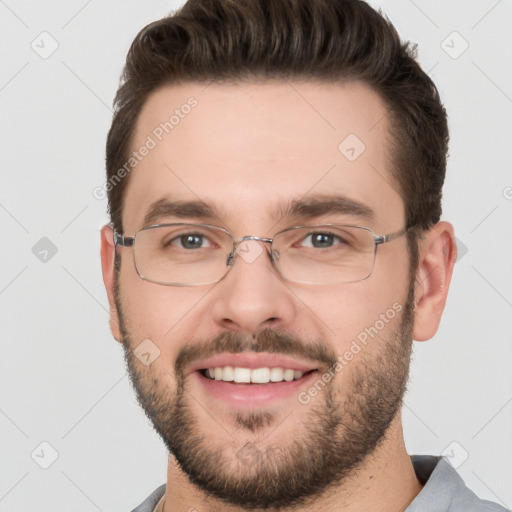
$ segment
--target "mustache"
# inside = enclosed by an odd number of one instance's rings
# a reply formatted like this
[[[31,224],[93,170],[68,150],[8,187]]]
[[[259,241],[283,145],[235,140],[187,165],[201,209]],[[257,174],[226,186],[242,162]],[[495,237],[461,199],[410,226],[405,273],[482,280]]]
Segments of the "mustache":
[[[185,369],[197,360],[223,353],[230,353],[235,354],[245,352],[261,352],[285,354],[309,360],[330,367],[334,365],[337,361],[335,352],[324,340],[319,340],[312,342],[305,342],[297,335],[278,329],[264,329],[253,335],[246,335],[231,331],[222,332],[216,335],[209,340],[194,344],[190,343],[180,349],[175,362],[175,375],[182,381]]]

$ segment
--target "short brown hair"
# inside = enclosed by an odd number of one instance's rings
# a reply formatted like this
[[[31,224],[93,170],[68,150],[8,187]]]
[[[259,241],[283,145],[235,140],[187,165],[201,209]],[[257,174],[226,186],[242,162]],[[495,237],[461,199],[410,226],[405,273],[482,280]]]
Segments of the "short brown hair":
[[[235,82],[241,80],[289,79],[329,81],[361,80],[373,87],[383,100],[389,112],[388,123],[392,141],[390,156],[393,163],[391,172],[399,186],[405,208],[407,225],[427,229],[439,221],[441,213],[441,193],[445,175],[448,140],[447,116],[434,83],[417,63],[414,47],[401,41],[392,24],[362,0],[189,0],[176,13],[150,24],[140,31],[131,45],[114,103],[115,111],[106,146],[107,183],[128,159],[136,123],[142,107],[150,94],[163,85],[191,81]],[[123,195],[128,179],[124,179],[108,190],[109,211],[115,228],[122,231]]]

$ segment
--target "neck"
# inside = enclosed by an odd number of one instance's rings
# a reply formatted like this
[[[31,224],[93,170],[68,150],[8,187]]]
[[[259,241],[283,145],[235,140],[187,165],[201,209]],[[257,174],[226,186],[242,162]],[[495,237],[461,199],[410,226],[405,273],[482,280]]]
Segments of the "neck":
[[[325,512],[354,512],[362,510],[369,512],[404,512],[423,487],[418,481],[404,443],[400,415],[398,414],[388,430],[386,436],[374,452],[355,471],[336,487],[332,488],[318,496],[311,498],[308,502],[292,508],[287,508],[285,512],[294,512],[299,510],[303,512],[321,510]],[[210,512],[242,512],[247,509],[227,505],[207,495],[192,484],[181,470],[171,454],[169,458],[166,492],[161,512],[193,511]]]

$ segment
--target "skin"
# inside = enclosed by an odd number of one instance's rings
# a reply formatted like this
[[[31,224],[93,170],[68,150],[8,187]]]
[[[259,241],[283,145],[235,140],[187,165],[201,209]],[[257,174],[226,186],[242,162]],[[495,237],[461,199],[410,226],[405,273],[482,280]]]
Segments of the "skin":
[[[223,85],[190,83],[163,87],[150,96],[138,120],[132,147],[139,148],[153,130],[192,95],[199,103],[132,171],[125,194],[123,217],[124,234],[131,236],[144,225],[144,215],[152,203],[165,197],[182,200],[201,200],[219,209],[217,218],[162,219],[158,222],[207,222],[227,228],[235,237],[250,235],[271,237],[281,229],[301,223],[301,219],[276,217],[272,214],[289,201],[314,194],[341,194],[372,207],[376,218],[363,220],[355,216],[333,214],[302,222],[314,224],[340,222],[364,225],[380,235],[400,230],[405,226],[404,205],[389,170],[387,110],[377,94],[363,83],[329,84],[325,83],[249,82]],[[337,354],[343,354],[356,336],[396,302],[404,305],[409,285],[407,240],[402,237],[379,247],[372,275],[366,280],[348,284],[315,286],[285,282],[275,271],[265,253],[250,264],[239,258],[229,274],[218,284],[194,287],[163,286],[140,279],[134,266],[131,249],[120,248],[121,264],[119,280],[125,321],[135,346],[147,337],[160,348],[160,355],[147,371],[173,393],[177,388],[171,370],[181,347],[226,331],[252,335],[265,328],[278,328],[308,339],[320,339]],[[396,415],[381,443],[357,470],[301,510],[347,511],[404,511],[421,489],[403,442],[401,415]],[[282,399],[271,409],[277,420],[264,433],[237,429],[232,415],[226,414],[225,405],[208,399],[200,388],[190,381],[191,407],[205,433],[212,433],[219,446],[227,446],[235,468],[236,453],[249,439],[262,445],[287,446],[292,436],[307,435],[307,423],[314,404],[298,405],[296,397]],[[412,334],[416,341],[428,340],[436,333],[445,304],[456,255],[453,227],[443,220],[425,232],[419,246],[420,259],[414,286],[415,313]],[[170,454],[164,511],[233,511],[240,510],[208,497],[191,483]],[[111,227],[102,228],[101,249],[103,277],[110,304],[112,334],[120,342],[122,337],[114,292],[114,250]],[[355,357],[331,383],[337,397],[346,397],[347,383],[366,357],[373,358],[381,348],[377,342],[368,344],[364,357]],[[346,159],[337,147],[348,134],[357,134],[367,148],[353,163]],[[400,321],[397,315],[378,335],[386,341]]]

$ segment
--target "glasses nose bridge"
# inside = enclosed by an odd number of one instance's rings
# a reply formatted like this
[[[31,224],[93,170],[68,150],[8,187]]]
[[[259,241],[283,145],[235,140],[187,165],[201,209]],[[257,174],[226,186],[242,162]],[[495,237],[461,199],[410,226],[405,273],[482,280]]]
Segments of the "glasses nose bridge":
[[[235,239],[233,239],[233,245],[235,249],[242,243],[245,241],[253,240],[271,244],[273,243],[273,238],[268,238],[264,237],[254,236],[250,235],[252,236],[246,236]]]
[[[233,244],[233,248],[232,252],[228,255],[227,262],[226,260],[227,265],[232,266],[238,253],[238,248],[243,242],[250,241],[262,242],[266,244],[270,244],[270,249],[268,252],[272,260],[272,246],[274,239],[272,238],[262,237],[250,235],[249,236],[239,237],[241,238],[232,239]]]

